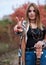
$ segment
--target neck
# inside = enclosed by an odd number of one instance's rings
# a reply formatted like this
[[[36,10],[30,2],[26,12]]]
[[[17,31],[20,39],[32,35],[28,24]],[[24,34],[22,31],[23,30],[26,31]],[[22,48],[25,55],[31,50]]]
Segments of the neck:
[[[37,28],[37,24],[35,22],[31,22],[30,24],[31,28]]]
[[[31,23],[36,23],[36,20],[34,19],[28,21]]]

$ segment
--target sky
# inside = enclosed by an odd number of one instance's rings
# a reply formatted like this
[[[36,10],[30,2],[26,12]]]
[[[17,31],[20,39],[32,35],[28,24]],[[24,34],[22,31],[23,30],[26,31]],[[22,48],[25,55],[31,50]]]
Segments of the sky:
[[[14,11],[14,9],[19,8],[17,7],[21,6],[26,3],[30,2],[38,4],[37,2],[38,0],[0,0],[0,20],[3,16],[12,14]],[[39,0],[39,5],[40,4],[44,5],[45,4],[45,0]]]

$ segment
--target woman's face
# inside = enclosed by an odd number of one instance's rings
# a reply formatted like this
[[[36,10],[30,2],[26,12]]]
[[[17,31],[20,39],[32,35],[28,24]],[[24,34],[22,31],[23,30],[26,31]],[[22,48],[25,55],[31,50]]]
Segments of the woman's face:
[[[32,6],[31,6],[28,11],[28,16],[30,20],[34,20],[36,16],[34,7]]]

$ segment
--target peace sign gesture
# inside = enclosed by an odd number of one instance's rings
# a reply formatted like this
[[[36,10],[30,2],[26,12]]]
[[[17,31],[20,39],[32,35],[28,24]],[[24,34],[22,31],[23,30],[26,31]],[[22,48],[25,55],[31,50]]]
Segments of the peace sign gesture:
[[[18,17],[16,17],[17,22],[18,22],[16,26],[15,24],[14,31],[17,32],[22,32],[23,31],[22,27],[22,23],[24,19],[23,20],[23,16],[20,22]]]
[[[19,19],[16,15],[16,19],[18,23],[19,22],[21,21],[21,22],[25,19],[22,17],[20,21]]]

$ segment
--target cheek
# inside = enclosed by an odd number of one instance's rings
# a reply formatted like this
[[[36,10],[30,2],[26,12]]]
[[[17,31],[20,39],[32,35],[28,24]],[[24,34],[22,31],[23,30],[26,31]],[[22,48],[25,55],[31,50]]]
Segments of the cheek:
[[[29,18],[32,14],[30,13],[28,13]]]
[[[34,16],[36,19],[36,14],[34,12]]]
[[[35,11],[34,14],[33,12],[34,16],[36,16]]]
[[[30,15],[36,16],[35,12],[31,13],[28,13],[28,16],[32,16]]]

